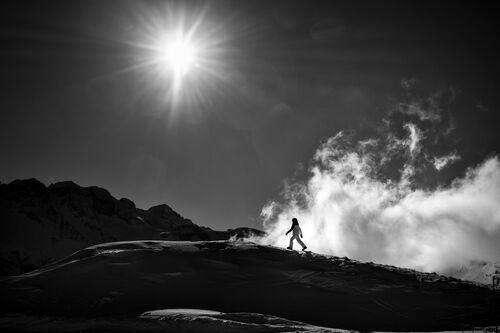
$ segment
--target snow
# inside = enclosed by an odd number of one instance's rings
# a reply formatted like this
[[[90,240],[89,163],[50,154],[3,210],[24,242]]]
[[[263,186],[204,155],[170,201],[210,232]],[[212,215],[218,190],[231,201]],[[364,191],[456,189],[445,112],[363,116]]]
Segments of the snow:
[[[137,318],[78,318],[70,319],[63,317],[46,317],[27,315],[12,315],[0,317],[0,327],[5,331],[28,332],[123,332],[165,332],[188,333],[212,332],[227,333],[289,332],[322,333],[347,333],[348,331],[315,326],[274,316],[255,313],[224,313],[216,311],[193,309],[167,309],[146,312]]]
[[[224,313],[216,311],[195,309],[166,309],[149,311],[136,318],[125,318],[121,317],[107,318],[91,318],[79,317],[75,318],[26,315],[5,315],[0,317],[0,328],[4,332],[35,332],[39,333],[66,332],[76,333],[81,332],[155,332],[197,333],[202,332],[235,333],[280,332],[284,333],[291,332],[318,333],[358,333],[359,331],[329,328],[311,325],[274,316],[255,313]],[[440,331],[440,333],[461,333],[494,332],[494,327],[484,329],[449,331]],[[374,333],[384,333],[381,331],[374,331]]]
[[[154,318],[165,317],[174,314],[191,315],[195,316],[210,315],[219,315],[223,313],[221,312],[208,310],[194,309],[162,309],[164,310],[159,310],[149,311],[144,313],[139,317],[144,318]]]
[[[195,309],[168,309],[162,310],[150,311],[142,314],[140,318],[160,321],[168,326],[174,324],[173,329],[197,332],[310,332],[339,333],[348,331],[322,327],[315,326],[270,315],[266,315],[257,313],[226,313],[215,311]]]
[[[322,327],[351,330],[392,331],[423,331],[462,330],[492,325],[490,302],[492,291],[484,286],[440,275],[335,257],[287,250],[253,243],[221,241],[209,242],[181,242],[144,240],[100,244],[77,252],[62,260],[31,273],[3,279],[0,283],[3,317],[8,313],[27,313],[38,318],[67,318],[59,320],[71,322],[71,318],[83,313],[86,317],[106,319],[113,323],[120,323],[109,318],[139,318],[162,322],[171,321],[180,328],[193,327],[208,321],[216,331],[263,330],[264,325],[282,325],[308,327],[300,330],[312,332]]]

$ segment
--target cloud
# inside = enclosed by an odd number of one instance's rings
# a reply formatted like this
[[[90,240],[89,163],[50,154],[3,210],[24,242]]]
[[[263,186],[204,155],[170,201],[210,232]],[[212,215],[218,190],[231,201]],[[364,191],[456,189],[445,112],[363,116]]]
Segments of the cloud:
[[[289,229],[292,217],[298,218],[308,247],[315,252],[429,271],[442,271],[473,260],[500,261],[500,162],[498,156],[491,157],[479,165],[470,168],[463,177],[456,179],[448,186],[433,188],[421,187],[415,179],[418,175],[442,169],[460,158],[456,152],[435,156],[430,147],[437,142],[433,136],[439,135],[439,127],[424,127],[413,114],[404,114],[405,118],[395,118],[399,113],[390,112],[377,138],[364,138],[355,140],[355,132],[343,131],[323,142],[315,152],[306,181],[287,182],[282,199],[269,202],[262,211],[265,231],[269,234],[259,242],[285,247],[289,239],[283,234]],[[448,128],[450,123],[440,119],[441,128]],[[397,177],[390,177],[387,169],[396,170]],[[433,106],[436,112],[444,114],[438,107]]]
[[[419,120],[424,121],[428,120],[429,121],[437,121],[441,120],[441,116],[440,114],[435,112],[435,110],[431,109],[423,109],[421,105],[415,102],[410,104],[402,103],[398,106],[401,113],[402,112],[408,115],[413,115],[417,116]]]
[[[422,87],[422,83],[418,80],[414,78],[408,78],[401,81],[401,86],[404,98],[394,99],[390,99],[388,114],[395,120],[394,114],[402,114],[407,119],[429,127],[448,127],[448,135],[454,128],[454,120],[450,111],[451,104],[453,103],[457,95],[457,90],[453,86],[441,87],[431,93],[427,93]]]
[[[408,145],[410,156],[414,157],[417,155],[420,150],[419,142],[421,141],[423,135],[419,128],[415,125],[411,123],[408,123],[403,126],[409,131],[409,136],[408,140],[406,143],[407,147]]]
[[[438,157],[434,157],[433,162],[433,164],[436,170],[440,171],[441,170],[447,166],[458,160],[460,160],[461,157],[455,153],[451,153],[451,154],[444,156]]]
[[[464,178],[456,180],[451,186],[431,191],[409,189],[405,181],[394,183],[379,181],[369,176],[371,166],[365,156],[354,153],[336,155],[334,145],[326,144],[318,150],[309,181],[288,194],[290,201],[280,204],[273,202],[266,206],[266,231],[268,235],[262,242],[284,247],[288,240],[284,235],[292,217],[297,217],[301,223],[307,246],[316,252],[425,270],[430,271],[440,271],[471,260],[499,261],[500,251],[500,162],[496,156],[470,170]]]

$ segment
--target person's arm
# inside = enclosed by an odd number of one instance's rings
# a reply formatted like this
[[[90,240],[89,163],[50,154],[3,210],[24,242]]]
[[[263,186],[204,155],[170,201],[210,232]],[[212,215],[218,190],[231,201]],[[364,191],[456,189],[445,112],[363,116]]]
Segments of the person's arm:
[[[302,239],[303,237],[303,236],[301,228],[299,226],[300,236]]]
[[[287,233],[286,231],[286,235],[288,235],[288,233],[290,233],[293,229],[293,225]]]

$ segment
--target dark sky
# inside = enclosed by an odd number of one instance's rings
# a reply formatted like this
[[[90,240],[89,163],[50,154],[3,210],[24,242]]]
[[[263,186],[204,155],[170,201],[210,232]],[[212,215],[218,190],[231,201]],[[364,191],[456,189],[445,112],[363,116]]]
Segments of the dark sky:
[[[0,153],[0,181],[35,177],[47,184],[63,180],[71,180],[83,186],[97,185],[108,189],[114,196],[131,198],[141,209],[165,202],[195,223],[219,229],[241,226],[261,227],[258,219],[261,208],[280,193],[283,181],[307,166],[320,142],[348,128],[371,136],[386,112],[388,99],[401,93],[401,79],[417,78],[425,91],[451,86],[457,93],[450,107],[455,127],[453,147],[463,158],[442,176],[445,182],[463,174],[466,168],[499,151],[498,118],[499,57],[497,11],[488,2],[463,4],[450,1],[407,2],[395,1],[214,1],[210,2],[124,1],[20,1],[2,2],[0,14]],[[137,44],[148,43],[151,24],[163,18],[184,15],[189,20],[197,17],[204,12],[202,24],[217,43],[212,54],[216,75],[189,79],[183,87],[186,97],[193,102],[175,106],[165,101],[165,84],[154,75],[154,68],[139,66],[146,52]]]

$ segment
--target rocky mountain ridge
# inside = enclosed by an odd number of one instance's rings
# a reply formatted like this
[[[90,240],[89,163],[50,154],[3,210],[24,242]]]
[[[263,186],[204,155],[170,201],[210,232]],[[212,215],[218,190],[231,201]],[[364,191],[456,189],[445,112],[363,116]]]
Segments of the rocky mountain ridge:
[[[219,231],[197,225],[190,220],[183,217],[166,204],[154,206],[146,210],[137,208],[133,201],[125,198],[116,199],[105,189],[96,186],[82,187],[70,181],[58,182],[47,186],[35,179],[15,180],[8,184],[0,184],[0,275],[17,274],[31,270],[52,261],[57,260],[88,246],[105,242],[145,239],[182,240],[196,241],[201,240],[220,240],[245,236],[252,233],[259,234],[260,231],[248,228],[241,228]]]

